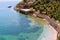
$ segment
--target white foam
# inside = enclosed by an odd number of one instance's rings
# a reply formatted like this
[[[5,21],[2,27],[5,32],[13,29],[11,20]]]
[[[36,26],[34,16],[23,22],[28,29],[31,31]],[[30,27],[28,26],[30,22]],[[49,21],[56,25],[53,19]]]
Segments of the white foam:
[[[39,40],[57,40],[57,35],[58,33],[57,32],[52,26],[48,25],[47,27],[46,25],[43,32],[38,39]]]

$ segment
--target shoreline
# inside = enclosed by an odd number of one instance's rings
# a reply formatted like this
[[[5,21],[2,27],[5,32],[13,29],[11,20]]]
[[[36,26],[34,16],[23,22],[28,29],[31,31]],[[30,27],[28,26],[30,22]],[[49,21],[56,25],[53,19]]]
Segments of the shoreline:
[[[19,5],[21,6],[21,5],[23,6],[23,7],[20,8],[21,7],[17,8],[15,5],[14,10],[18,11],[18,12],[21,12],[24,13],[26,15],[25,13],[28,13],[27,15],[34,16],[34,17],[42,18],[43,20],[45,20],[49,25],[52,26],[53,29],[55,29],[57,31],[57,38],[60,33],[60,24],[59,21],[56,20],[54,18],[51,18],[48,16],[47,15],[43,15],[43,14],[36,14],[36,12],[33,13],[31,15],[29,14],[30,10],[29,11],[28,10],[27,11],[24,9],[24,5],[21,4]],[[24,9],[24,10],[21,10],[21,9]],[[29,9],[29,8],[26,8]],[[26,5],[26,4],[25,5]]]
[[[44,25],[44,27],[47,27],[49,31],[52,32],[50,33],[48,32],[48,33],[46,32],[47,33],[45,36],[45,39],[48,39],[49,38],[49,40],[53,40],[54,39],[54,40],[57,40],[57,34],[59,33],[45,19],[39,18],[38,17],[35,17],[33,16],[32,17],[28,15],[30,18],[34,18],[36,21],[40,22],[41,21],[41,23]],[[40,40],[41,35],[38,37],[38,40]],[[51,36],[50,38],[49,37],[47,38],[48,35],[47,34],[50,34],[49,36]],[[41,20],[39,21],[39,19]],[[51,37],[52,39],[50,39]],[[36,19],[35,18],[36,18]],[[47,36],[46,36],[47,35]],[[44,38],[44,37],[43,37]]]
[[[59,35],[60,33],[60,23],[58,22],[54,19],[49,17],[49,16],[41,14],[37,14],[33,13],[31,15],[35,17],[42,18],[44,19],[42,20],[46,20],[54,29],[58,32]],[[14,10],[23,11],[21,12],[27,13],[28,11],[19,10],[18,8],[14,7]],[[57,23],[58,23],[58,24],[57,25]]]

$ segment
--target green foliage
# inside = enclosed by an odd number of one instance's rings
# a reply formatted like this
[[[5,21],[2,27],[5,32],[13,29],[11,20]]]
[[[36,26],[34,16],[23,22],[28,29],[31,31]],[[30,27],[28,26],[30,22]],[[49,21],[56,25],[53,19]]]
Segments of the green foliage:
[[[38,11],[38,15],[40,10],[40,14],[44,14],[44,15],[47,15],[56,19],[55,19],[60,21],[60,1],[59,0],[36,0],[33,2],[32,6],[28,7],[31,8],[32,11],[35,11],[36,10],[36,11]],[[27,3],[28,1],[30,1],[30,0],[22,0]],[[17,4],[17,7],[20,8],[20,3],[19,4]],[[35,9],[35,10],[32,9]],[[23,6],[22,6],[23,7]],[[39,10],[39,11],[38,10]]]
[[[58,35],[58,40],[60,40],[60,35]]]
[[[60,1],[56,0],[58,1],[54,0],[35,0],[34,5],[30,7],[33,7],[35,10],[39,10],[41,14],[49,15],[51,17],[55,18],[55,19],[60,21]]]
[[[27,2],[27,0],[22,0],[25,2]]]

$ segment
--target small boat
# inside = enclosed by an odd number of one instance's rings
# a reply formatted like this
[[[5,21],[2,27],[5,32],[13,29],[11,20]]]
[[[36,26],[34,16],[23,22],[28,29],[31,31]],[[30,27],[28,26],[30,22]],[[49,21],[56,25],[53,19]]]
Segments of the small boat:
[[[13,6],[8,6],[8,8],[11,8]]]

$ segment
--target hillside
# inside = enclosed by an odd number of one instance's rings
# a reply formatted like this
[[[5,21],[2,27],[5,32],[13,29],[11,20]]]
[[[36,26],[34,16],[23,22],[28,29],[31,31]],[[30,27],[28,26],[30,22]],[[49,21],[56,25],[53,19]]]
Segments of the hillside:
[[[42,14],[50,16],[51,18],[55,18],[55,19],[60,21],[60,1],[58,0],[23,0],[25,1],[21,3],[26,6],[25,7],[25,8],[29,8],[33,10],[33,9],[37,10],[35,11],[39,13],[37,14]],[[17,3],[17,7],[21,7],[19,6],[20,4],[20,2],[18,5]],[[28,5],[23,4],[26,3]],[[22,5],[22,7],[23,7],[23,6]]]

